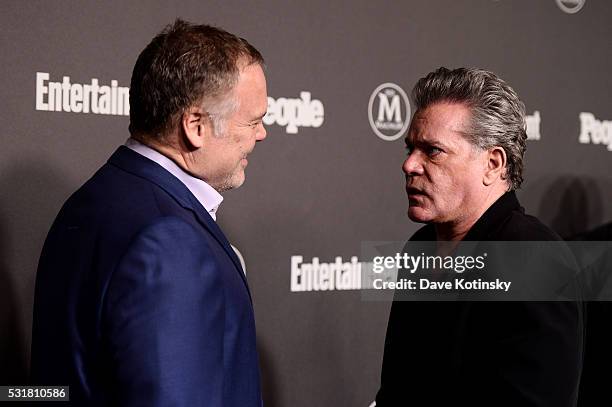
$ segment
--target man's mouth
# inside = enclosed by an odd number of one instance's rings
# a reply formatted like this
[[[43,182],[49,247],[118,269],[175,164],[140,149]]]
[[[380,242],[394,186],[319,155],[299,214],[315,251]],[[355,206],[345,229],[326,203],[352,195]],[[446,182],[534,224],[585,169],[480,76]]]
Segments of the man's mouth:
[[[416,188],[412,187],[406,186],[406,191],[409,199],[410,198],[415,198],[419,196],[425,196],[426,194],[422,191]]]

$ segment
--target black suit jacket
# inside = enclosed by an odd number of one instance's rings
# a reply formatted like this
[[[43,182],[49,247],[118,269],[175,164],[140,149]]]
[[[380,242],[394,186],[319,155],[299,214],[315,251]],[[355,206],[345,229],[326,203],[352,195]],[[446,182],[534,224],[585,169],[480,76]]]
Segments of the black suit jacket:
[[[573,237],[569,240],[580,241],[584,242],[576,247],[591,247],[599,254],[594,261],[590,256],[592,250],[586,250],[582,253],[578,252],[577,259],[582,269],[587,300],[586,305],[588,316],[586,321],[585,348],[584,364],[578,406],[583,407],[595,407],[612,405],[612,396],[610,392],[610,368],[612,364],[612,302],[608,300],[612,297],[612,253],[610,243],[601,244],[612,241],[612,221],[592,230]],[[595,242],[591,245],[586,246],[587,242]]]
[[[380,389],[376,399],[378,407],[399,406],[539,406],[562,407],[575,405],[582,361],[582,305],[576,302],[422,302],[394,301],[391,310],[386,337]],[[475,224],[463,240],[473,241],[538,241],[561,240],[558,236],[535,218],[525,214],[514,193],[510,191],[496,201]],[[418,231],[411,240],[436,240],[434,225],[427,225]]]

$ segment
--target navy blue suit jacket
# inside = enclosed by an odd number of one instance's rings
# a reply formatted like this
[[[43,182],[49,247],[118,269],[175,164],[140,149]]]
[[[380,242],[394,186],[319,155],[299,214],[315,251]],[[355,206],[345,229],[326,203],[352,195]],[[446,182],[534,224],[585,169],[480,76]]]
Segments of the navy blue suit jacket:
[[[92,406],[261,406],[260,383],[253,310],[247,283],[239,262],[223,233],[198,201],[180,181],[156,163],[122,146],[97,173],[66,202],[57,217],[47,237],[39,263],[35,295],[32,352],[32,382],[36,384],[70,385],[70,394],[73,404]]]

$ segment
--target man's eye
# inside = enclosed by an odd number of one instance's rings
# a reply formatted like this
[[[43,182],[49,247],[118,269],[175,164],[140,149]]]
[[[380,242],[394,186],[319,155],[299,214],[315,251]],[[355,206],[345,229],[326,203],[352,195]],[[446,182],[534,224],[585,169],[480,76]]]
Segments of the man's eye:
[[[439,148],[435,147],[429,147],[427,151],[428,155],[428,156],[433,157],[437,156],[438,154],[442,152],[443,151]]]
[[[405,146],[406,155],[408,156],[411,155],[412,151],[413,151],[413,147],[409,146]]]

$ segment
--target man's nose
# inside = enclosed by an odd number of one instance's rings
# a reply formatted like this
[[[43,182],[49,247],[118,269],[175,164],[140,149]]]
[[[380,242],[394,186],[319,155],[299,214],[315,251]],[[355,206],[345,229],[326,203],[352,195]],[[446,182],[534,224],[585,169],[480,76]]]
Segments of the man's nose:
[[[263,123],[259,123],[257,127],[257,129],[255,135],[256,143],[265,139],[267,135],[267,132]]]
[[[422,156],[420,152],[415,150],[410,153],[404,162],[402,168],[404,172],[407,176],[421,175],[423,173]]]
[[[260,123],[258,127],[260,127],[259,128],[256,134],[256,140],[257,142],[261,141],[265,139],[267,135],[267,132],[263,123]]]

